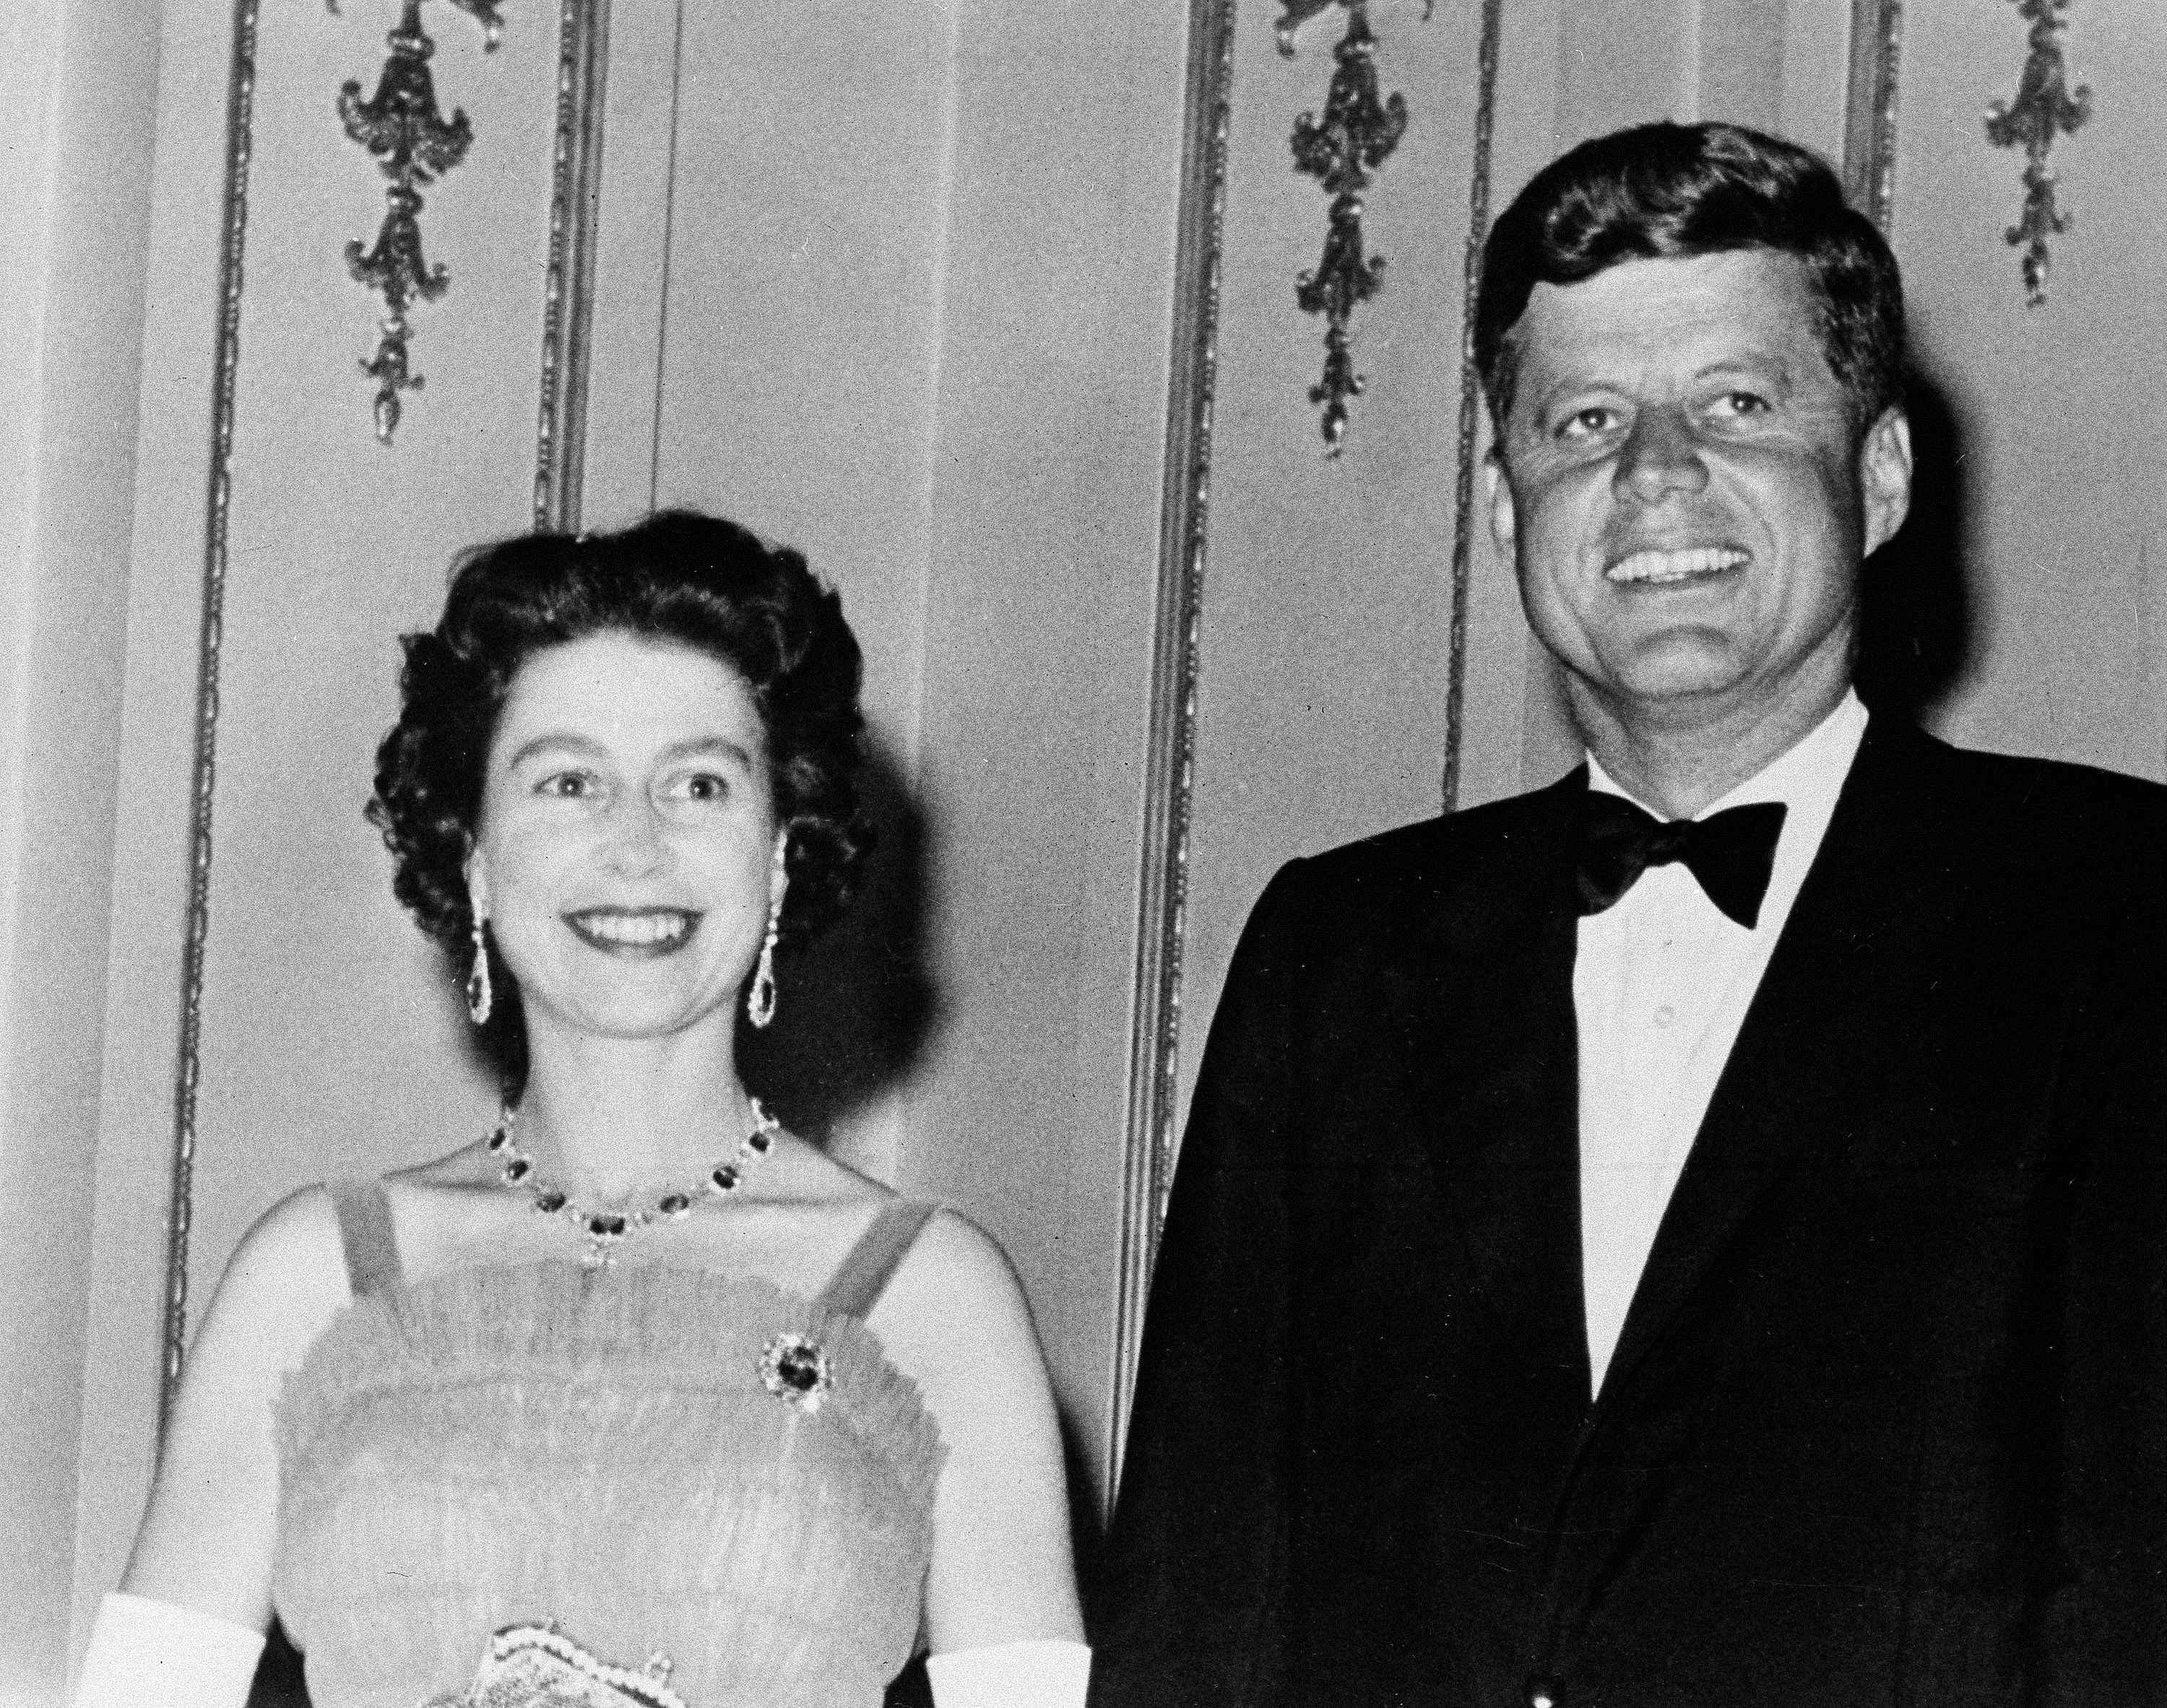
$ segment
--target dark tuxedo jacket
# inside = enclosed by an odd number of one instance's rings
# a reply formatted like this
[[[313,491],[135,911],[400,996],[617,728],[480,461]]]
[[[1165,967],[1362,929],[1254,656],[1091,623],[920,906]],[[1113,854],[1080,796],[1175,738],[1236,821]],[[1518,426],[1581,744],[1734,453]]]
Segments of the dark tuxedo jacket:
[[[1580,1269],[1571,835],[1586,775],[1289,865],[1259,901],[1233,964],[1204,1058],[1155,1277],[1124,1483],[1094,1615],[1094,1708],[1524,1705],[1545,1693],[1566,1708],[2167,1703],[2167,790],[2077,767],[1964,753],[1876,717],[1730,1058],[1660,1231],[1600,1398],[1591,1404]]]

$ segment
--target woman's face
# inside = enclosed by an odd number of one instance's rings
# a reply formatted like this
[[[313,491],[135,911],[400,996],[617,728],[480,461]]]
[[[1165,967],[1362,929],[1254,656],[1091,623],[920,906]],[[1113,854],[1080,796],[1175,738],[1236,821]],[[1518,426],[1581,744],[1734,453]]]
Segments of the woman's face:
[[[585,1034],[626,1039],[668,1036],[708,1022],[731,1027],[734,997],[753,964],[784,886],[763,723],[744,679],[729,665],[693,648],[606,631],[537,653],[516,674],[488,753],[479,838],[467,868],[470,894],[522,988],[531,1034],[559,1026]]]

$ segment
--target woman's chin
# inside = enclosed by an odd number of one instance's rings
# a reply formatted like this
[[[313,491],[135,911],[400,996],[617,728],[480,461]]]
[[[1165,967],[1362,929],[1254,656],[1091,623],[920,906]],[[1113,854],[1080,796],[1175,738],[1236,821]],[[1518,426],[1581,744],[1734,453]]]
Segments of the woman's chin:
[[[734,1034],[734,1017],[729,992],[718,998],[627,997],[618,1001],[597,1003],[590,991],[583,1001],[559,1007],[544,1007],[538,1012],[548,1018],[538,1027],[536,1007],[529,1006],[530,1050],[547,1050],[554,1043],[575,1044],[585,1040],[670,1043],[708,1029],[727,1037]]]

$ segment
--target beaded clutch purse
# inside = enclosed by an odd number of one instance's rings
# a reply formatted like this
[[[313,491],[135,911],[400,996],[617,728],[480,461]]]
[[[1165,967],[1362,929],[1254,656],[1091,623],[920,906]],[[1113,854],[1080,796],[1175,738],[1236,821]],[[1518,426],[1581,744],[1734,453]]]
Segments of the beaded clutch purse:
[[[660,1652],[638,1670],[603,1662],[547,1624],[506,1627],[494,1635],[473,1683],[461,1691],[432,1697],[421,1708],[687,1708],[682,1699],[666,1686],[671,1663]]]

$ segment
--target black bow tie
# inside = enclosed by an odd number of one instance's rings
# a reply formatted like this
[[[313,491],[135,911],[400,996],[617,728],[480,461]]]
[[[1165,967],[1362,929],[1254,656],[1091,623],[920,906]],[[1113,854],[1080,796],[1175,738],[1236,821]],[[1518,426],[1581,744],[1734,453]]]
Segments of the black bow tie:
[[[1659,821],[1623,796],[1591,790],[1586,798],[1579,833],[1576,873],[1582,915],[1603,912],[1621,898],[1649,866],[1682,861],[1713,903],[1734,921],[1751,929],[1756,925],[1773,865],[1776,846],[1788,808],[1781,803],[1760,803],[1730,808],[1704,820]]]

